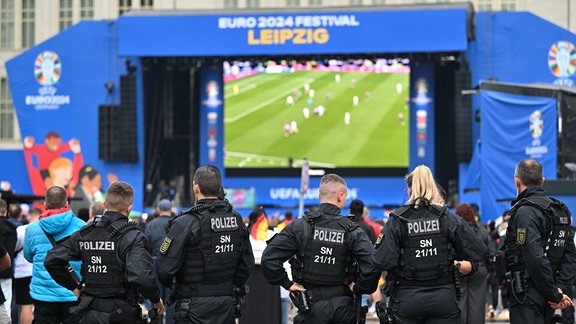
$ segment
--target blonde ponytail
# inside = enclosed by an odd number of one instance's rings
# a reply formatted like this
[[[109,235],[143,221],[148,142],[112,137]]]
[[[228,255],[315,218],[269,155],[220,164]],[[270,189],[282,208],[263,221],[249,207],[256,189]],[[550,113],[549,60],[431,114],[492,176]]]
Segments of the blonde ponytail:
[[[437,194],[437,190],[436,183],[432,174],[432,173],[428,167],[424,165],[418,165],[406,178],[408,187],[410,190],[410,197],[406,204],[415,204],[417,208],[420,205],[428,205],[433,201]]]

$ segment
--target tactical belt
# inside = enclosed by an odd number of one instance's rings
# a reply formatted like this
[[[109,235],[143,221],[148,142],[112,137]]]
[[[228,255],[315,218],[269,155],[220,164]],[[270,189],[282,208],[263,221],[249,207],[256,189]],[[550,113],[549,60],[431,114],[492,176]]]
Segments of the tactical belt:
[[[332,298],[336,297],[347,296],[352,297],[353,295],[352,291],[350,290],[348,286],[344,285],[339,285],[337,286],[330,286],[309,288],[308,287],[306,291],[309,297],[314,301],[318,301]]]
[[[399,284],[401,286],[412,286],[429,287],[448,284],[453,283],[453,279],[451,275],[447,274],[439,278],[431,280],[410,280],[402,278],[397,278],[396,280]]]
[[[94,297],[90,304],[88,308],[99,312],[110,313],[116,311],[121,305],[127,303],[126,299],[121,299],[117,297],[106,298]]]
[[[219,284],[194,284],[184,285],[182,284],[177,286],[177,299],[193,297],[223,296],[233,296],[233,288],[231,282],[226,282]]]

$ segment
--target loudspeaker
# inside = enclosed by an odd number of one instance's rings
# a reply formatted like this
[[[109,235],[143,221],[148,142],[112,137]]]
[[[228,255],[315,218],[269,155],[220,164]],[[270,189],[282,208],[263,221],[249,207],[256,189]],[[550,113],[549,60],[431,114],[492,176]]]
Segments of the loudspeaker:
[[[565,164],[570,163],[576,163],[576,95],[566,92],[562,92],[560,100],[560,107],[562,118],[562,132],[558,140],[558,164],[557,168],[559,171],[558,178],[575,178],[576,173],[568,168]]]
[[[120,151],[120,160],[124,162],[138,162],[138,156],[137,125],[136,100],[136,76],[129,74],[121,77],[120,83],[121,91],[121,100],[120,111],[118,111],[120,123],[120,127],[117,135],[120,140],[118,144]]]
[[[456,158],[458,162],[469,162],[471,159],[473,150],[472,135],[472,99],[470,95],[462,95],[462,90],[467,90],[471,89],[471,74],[469,70],[456,70],[454,76],[454,85],[455,89],[454,93],[455,123],[455,142]]]
[[[99,105],[98,122],[98,127],[99,131],[98,136],[98,155],[99,159],[106,160],[114,160],[113,145],[113,130],[118,126],[114,125],[115,120],[113,119],[115,109],[116,110],[120,108],[116,105]]]

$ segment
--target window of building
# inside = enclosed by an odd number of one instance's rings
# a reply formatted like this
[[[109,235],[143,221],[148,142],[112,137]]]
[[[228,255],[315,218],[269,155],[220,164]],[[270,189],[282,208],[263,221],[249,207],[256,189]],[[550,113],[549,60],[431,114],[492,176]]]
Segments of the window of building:
[[[80,9],[80,18],[83,19],[87,19],[94,18],[94,0],[81,0]]]
[[[386,4],[386,0],[372,0],[372,4],[375,5],[382,5]]]
[[[154,5],[153,6],[154,1],[152,0],[140,0],[140,5],[141,9],[153,9]]]
[[[477,7],[476,5],[477,11],[492,11],[492,0],[477,0]]]
[[[59,17],[59,30],[62,31],[67,28],[71,26],[73,22],[73,18],[72,14],[73,14],[72,0],[60,0]]]
[[[11,96],[9,89],[7,78],[0,78],[0,141],[11,140],[16,140],[18,131],[17,130],[17,126],[14,108]]]
[[[246,0],[246,7],[249,8],[259,8],[260,6],[260,0]]]
[[[22,47],[25,48],[32,47],[35,43],[35,0],[23,0],[22,3]]]
[[[224,3],[224,7],[227,8],[237,8],[238,6],[238,0],[225,0]]]
[[[322,6],[322,0],[309,0],[309,5],[312,6]]]
[[[130,11],[132,8],[132,0],[119,0],[119,7],[118,5],[119,11],[119,15],[121,15],[126,12]]]
[[[349,5],[354,6],[358,6],[362,5],[362,2],[364,1],[360,0],[349,0]]]
[[[428,2],[425,0],[412,0],[412,3],[415,4],[424,4]]]
[[[15,13],[14,8],[14,0],[1,0],[0,11],[1,9],[0,18],[1,39],[0,44],[1,48],[6,49],[10,49],[14,48],[14,33],[15,35],[14,26]]]
[[[514,11],[516,10],[516,6],[517,0],[501,0],[501,10],[504,11]]]
[[[286,6],[289,7],[299,7],[300,5],[300,0],[286,0]]]

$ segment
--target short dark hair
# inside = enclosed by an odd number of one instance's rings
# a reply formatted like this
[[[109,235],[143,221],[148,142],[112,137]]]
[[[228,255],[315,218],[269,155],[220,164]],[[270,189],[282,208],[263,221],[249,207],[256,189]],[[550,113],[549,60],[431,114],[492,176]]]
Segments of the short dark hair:
[[[293,217],[293,215],[292,211],[289,210],[285,212],[284,219],[287,220],[291,220]]]
[[[438,190],[438,196],[444,200],[446,200],[446,192],[444,188],[440,183],[436,182],[437,192]]]
[[[353,214],[358,217],[361,217],[363,213],[364,208],[364,204],[361,200],[357,199],[355,199],[350,203],[350,207],[349,207],[351,215],[352,214]]]
[[[90,205],[90,213],[95,216],[104,214],[105,208],[102,202],[95,202]]]
[[[86,222],[89,220],[89,209],[87,208],[80,208],[77,212],[77,217],[81,219]]]
[[[54,186],[49,188],[46,192],[45,203],[46,209],[50,210],[51,209],[57,209],[65,207],[67,202],[67,194],[65,189],[58,186]]]
[[[22,209],[19,204],[10,204],[9,209],[9,216],[13,218],[20,218],[22,214]]]
[[[543,173],[543,169],[541,164],[536,160],[530,158],[526,158],[519,162],[515,170],[514,177],[519,179],[523,185],[527,187],[538,186],[542,186]]]
[[[106,209],[113,211],[121,211],[126,209],[133,203],[134,191],[133,187],[129,184],[125,182],[120,181],[111,183],[106,193]]]
[[[222,186],[222,179],[220,171],[216,166],[207,164],[199,167],[196,171],[194,175],[194,183],[198,185],[201,193],[205,196],[212,197],[218,197]]]

